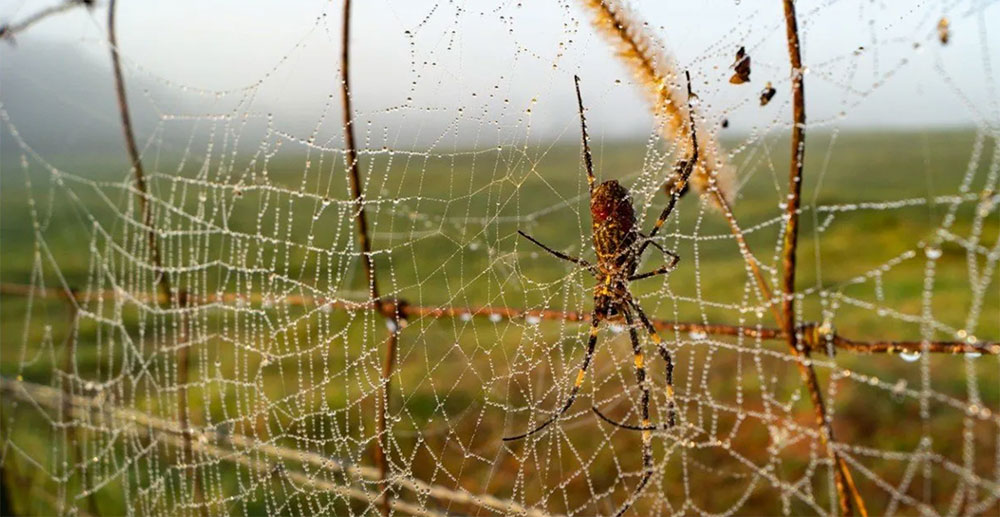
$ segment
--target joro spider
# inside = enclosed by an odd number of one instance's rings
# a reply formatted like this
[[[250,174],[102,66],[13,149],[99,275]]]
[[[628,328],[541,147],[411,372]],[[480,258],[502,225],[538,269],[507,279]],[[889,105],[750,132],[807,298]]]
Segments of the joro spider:
[[[581,127],[583,151],[589,189],[593,245],[597,259],[597,264],[554,250],[522,231],[517,233],[558,258],[572,262],[590,271],[597,280],[594,290],[594,301],[587,350],[570,395],[560,410],[528,432],[502,439],[508,441],[523,439],[544,429],[568,411],[576,399],[595,351],[600,322],[615,314],[623,315],[628,328],[634,355],[634,366],[638,385],[641,390],[642,424],[637,426],[616,422],[592,406],[593,411],[603,420],[618,427],[642,432],[644,475],[628,500],[615,515],[620,516],[628,509],[648,482],[653,472],[651,438],[651,431],[663,428],[651,426],[649,419],[650,390],[646,382],[645,360],[635,326],[636,315],[654,343],[666,365],[666,388],[668,403],[668,429],[675,425],[676,415],[673,386],[673,361],[670,353],[647,316],[629,291],[629,282],[668,273],[674,269],[680,257],[657,244],[653,239],[686,189],[687,182],[698,161],[698,147],[691,100],[695,96],[691,90],[690,75],[686,73],[692,156],[678,162],[675,167],[674,180],[667,185],[668,203],[646,236],[637,229],[635,212],[628,192],[617,180],[608,180],[596,185],[578,76],[574,76]],[[651,245],[670,258],[667,264],[648,272],[636,274],[638,262],[646,248]]]

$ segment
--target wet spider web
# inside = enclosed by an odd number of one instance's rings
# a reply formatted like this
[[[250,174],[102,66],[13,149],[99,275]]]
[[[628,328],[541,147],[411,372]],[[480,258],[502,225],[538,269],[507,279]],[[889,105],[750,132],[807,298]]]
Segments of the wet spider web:
[[[642,472],[641,435],[600,422],[590,406],[637,425],[639,402],[627,330],[619,320],[601,324],[597,355],[575,406],[550,428],[517,443],[500,441],[545,419],[566,399],[584,353],[593,285],[589,275],[516,237],[519,229],[564,252],[593,259],[572,76],[581,75],[598,177],[624,183],[647,230],[667,201],[662,187],[686,149],[650,112],[641,84],[582,4],[388,2],[355,7],[352,94],[363,198],[380,301],[405,304],[401,322],[371,303],[345,157],[339,75],[341,6],[321,3],[272,22],[280,44],[257,46],[221,34],[219,46],[175,47],[188,69],[139,42],[153,22],[122,4],[120,46],[149,194],[144,195],[124,154],[109,70],[100,93],[69,88],[25,63],[40,43],[28,37],[3,50],[2,139],[2,473],[14,508],[30,513],[195,514],[610,514],[626,502]],[[997,6],[987,2],[940,2],[903,7],[846,1],[797,2],[805,53],[808,126],[795,320],[811,332],[869,342],[926,342],[926,348],[868,355],[831,339],[818,341],[812,355],[836,441],[871,514],[992,514],[1000,511],[1000,388],[995,346],[1000,330],[997,263],[1000,258],[1000,121],[995,71]],[[834,469],[805,388],[770,308],[781,300],[763,296],[720,209],[702,187],[686,195],[656,241],[682,257],[676,272],[632,285],[674,356],[678,427],[654,433],[654,473],[631,514],[838,514]],[[748,2],[665,7],[650,2],[633,4],[629,20],[656,37],[695,82],[699,131],[716,144],[720,181],[756,263],[779,292],[792,104],[781,8]],[[107,60],[105,6],[72,13],[73,44]],[[643,335],[655,424],[667,416],[665,373],[652,342]],[[214,29],[180,7],[159,22],[202,42]],[[742,45],[754,59],[750,84],[730,85],[732,58]],[[968,345],[970,354],[930,354],[939,340]],[[398,332],[398,351],[385,378],[385,355],[392,332]],[[245,9],[250,34],[269,15]],[[767,81],[778,91],[765,107],[758,101]],[[374,455],[380,441],[386,454],[384,480]],[[647,253],[642,271],[663,264],[657,253]],[[940,19],[948,19],[949,42],[941,44]],[[384,433],[377,422],[379,406],[387,408]],[[170,296],[156,297],[164,276]]]

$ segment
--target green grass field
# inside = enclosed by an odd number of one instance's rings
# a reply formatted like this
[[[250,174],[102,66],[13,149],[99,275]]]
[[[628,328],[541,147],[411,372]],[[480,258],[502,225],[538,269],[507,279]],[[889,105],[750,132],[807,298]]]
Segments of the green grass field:
[[[163,254],[174,285],[192,293],[268,293],[269,300],[190,309],[185,315],[187,340],[179,339],[177,311],[152,311],[137,299],[87,300],[77,321],[62,301],[3,295],[0,316],[0,375],[88,394],[102,384],[109,400],[170,420],[177,418],[176,344],[191,343],[190,412],[193,424],[371,465],[375,396],[387,331],[378,314],[283,305],[286,295],[326,296],[358,302],[366,295],[341,158],[286,149],[267,160],[213,155],[211,166],[162,157],[149,164]],[[616,417],[634,421],[636,396],[627,333],[604,331],[589,381],[561,429],[505,446],[499,439],[539,421],[562,402],[584,352],[585,324],[478,318],[412,320],[401,333],[398,369],[393,376],[390,457],[406,474],[444,486],[512,498],[559,513],[609,512],[627,496],[641,466],[638,433],[612,429],[594,417],[587,406],[598,404]],[[808,141],[799,260],[800,321],[829,321],[843,335],[859,340],[952,339],[964,328],[984,341],[1000,339],[1000,290],[984,254],[965,242],[996,253],[1000,224],[988,177],[994,143],[986,138],[982,160],[970,165],[976,134],[948,132],[812,134]],[[533,309],[590,311],[592,282],[585,274],[537,250],[515,233],[520,228],[557,249],[591,258],[585,182],[576,146],[433,155],[378,153],[363,160],[381,293],[423,306],[504,306]],[[723,511],[737,506],[739,514],[812,513],[831,506],[830,473],[814,435],[811,407],[785,343],[671,334],[679,405],[688,430],[654,439],[658,474],[635,511]],[[965,485],[955,465],[997,482],[998,422],[968,413],[971,404],[1000,411],[1000,377],[995,357],[938,356],[911,363],[895,356],[815,356],[839,441],[859,464],[851,469],[873,516],[901,504],[901,514],[920,513],[913,499],[940,511],[989,496],[988,485]],[[92,291],[121,289],[134,295],[155,290],[153,275],[139,265],[148,252],[125,168],[118,159],[50,157],[67,175],[52,175],[30,159],[27,170],[8,152],[0,179],[0,282]],[[191,478],[176,466],[177,448],[142,436],[120,435],[101,424],[66,426],[56,413],[4,398],[2,419],[5,444],[4,473],[16,512],[48,515],[67,505],[102,514],[161,512],[183,502]],[[650,315],[668,320],[773,327],[722,217],[708,204],[688,194],[664,230],[662,244],[683,257],[672,275],[635,283],[633,289]],[[740,189],[733,208],[753,250],[777,287],[780,276],[778,246],[787,171],[788,141],[768,137],[735,154]],[[206,456],[196,457],[213,513],[348,513],[345,501]],[[634,143],[604,143],[595,149],[599,175],[629,185],[649,227],[666,200],[658,189],[671,160]],[[655,391],[654,420],[664,416],[663,371],[652,344],[644,339]],[[967,171],[972,171],[967,197],[954,204]],[[641,269],[655,268],[663,260],[650,252]],[[943,461],[921,460],[920,449]],[[467,506],[441,509],[465,514]]]

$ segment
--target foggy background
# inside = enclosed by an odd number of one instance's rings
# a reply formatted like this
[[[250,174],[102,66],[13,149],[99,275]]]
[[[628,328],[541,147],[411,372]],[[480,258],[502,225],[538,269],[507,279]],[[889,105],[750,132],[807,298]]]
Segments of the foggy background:
[[[590,15],[575,2],[356,0],[352,25],[352,89],[359,137],[367,148],[452,149],[578,139],[571,75],[580,74],[593,138],[601,140],[644,139],[652,133],[652,122],[642,94],[611,48],[590,26]],[[118,38],[140,146],[171,150],[224,130],[241,137],[241,144],[254,149],[267,131],[292,141],[309,139],[319,146],[342,147],[339,72],[341,2],[312,1],[123,1],[118,6]],[[1000,49],[1000,8],[995,1],[913,3],[849,0],[797,2],[806,67],[807,117],[811,128],[881,128],[998,127],[999,116],[995,66]],[[99,1],[91,11],[80,7],[45,20],[0,47],[0,104],[29,147],[51,153],[122,151],[106,30],[107,4]],[[781,2],[742,1],[668,2],[649,0],[630,4],[660,37],[681,68],[691,70],[707,121],[729,119],[729,135],[753,134],[786,128],[790,115],[787,53]],[[0,23],[15,23],[53,2],[23,0],[0,3]],[[734,53],[743,44],[754,60],[751,84],[728,84]],[[938,43],[936,25],[943,14],[951,21],[951,41],[946,47]],[[770,105],[759,107],[758,94],[768,80],[779,92]],[[18,149],[5,123],[0,147],[6,154]]]

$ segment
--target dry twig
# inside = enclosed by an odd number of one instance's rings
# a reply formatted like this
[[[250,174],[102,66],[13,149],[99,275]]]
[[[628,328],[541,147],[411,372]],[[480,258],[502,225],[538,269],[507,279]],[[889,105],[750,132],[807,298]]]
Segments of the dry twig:
[[[9,41],[13,41],[14,37],[25,30],[48,17],[68,11],[76,7],[85,6],[89,8],[93,6],[93,0],[66,0],[63,2],[43,9],[14,24],[6,24],[0,25],[0,39],[5,39]]]
[[[381,474],[382,482],[386,479],[389,463],[386,457],[386,413],[389,409],[391,388],[391,376],[395,366],[398,335],[405,322],[398,308],[402,303],[398,300],[384,304],[380,299],[371,247],[363,195],[361,188],[358,158],[355,139],[350,87],[350,26],[351,0],[344,0],[343,9],[341,59],[342,102],[344,111],[343,120],[345,143],[345,163],[348,170],[357,224],[360,248],[371,301],[383,316],[391,320],[390,336],[386,341],[386,353],[383,365],[381,399],[376,398],[376,439],[374,443],[374,461]],[[381,505],[382,514],[388,515],[391,508],[388,493],[383,493]]]
[[[805,146],[805,126],[806,122],[801,44],[799,39],[794,0],[783,0],[787,41],[792,80],[793,117],[789,180],[789,193],[786,202],[786,222],[782,249],[783,283],[783,322],[781,326],[785,332],[790,351],[797,357],[796,363],[810,394],[817,425],[821,430],[821,440],[834,463],[836,488],[841,511],[847,516],[857,511],[862,515],[867,515],[865,507],[846,464],[832,446],[835,439],[832,425],[827,417],[818,379],[809,359],[810,352],[808,348],[799,348],[798,333],[795,329],[795,295],[796,257],[798,238],[798,225]],[[849,490],[854,498],[847,496]]]
[[[115,87],[123,134],[134,175],[137,193],[143,225],[146,229],[150,259],[157,277],[156,282],[162,298],[165,303],[175,302],[179,309],[187,308],[188,300],[187,292],[179,291],[174,298],[168,274],[163,267],[155,224],[149,200],[148,186],[134,134],[120,60],[120,49],[116,35],[116,0],[111,0],[108,9],[108,33],[115,83]],[[189,354],[190,350],[186,334],[187,322],[183,310],[179,314],[177,340],[180,345],[177,351],[178,418],[183,429],[189,428],[189,410],[188,406]],[[197,468],[192,467],[192,471],[195,500],[200,503],[201,515],[207,515],[207,508],[204,503],[202,484]],[[193,454],[190,436],[184,435],[183,462],[188,465],[193,465]]]

